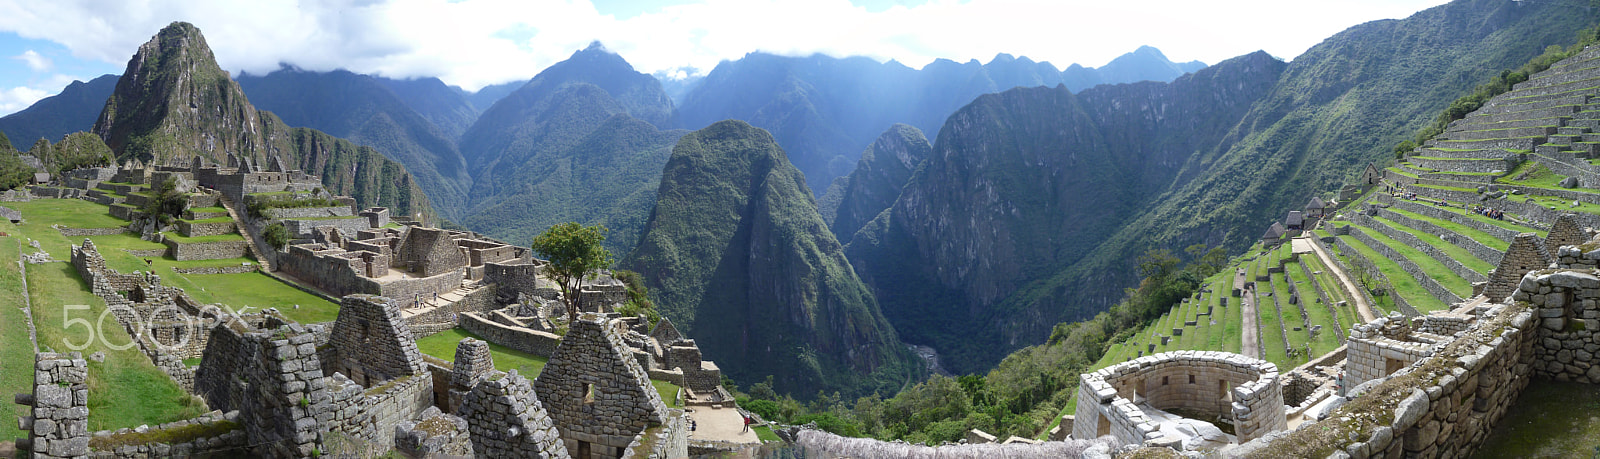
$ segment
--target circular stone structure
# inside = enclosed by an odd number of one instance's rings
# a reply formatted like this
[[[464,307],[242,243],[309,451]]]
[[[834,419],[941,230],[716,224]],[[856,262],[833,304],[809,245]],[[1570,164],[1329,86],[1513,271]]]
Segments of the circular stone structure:
[[[1081,440],[1110,435],[1126,443],[1173,447],[1180,450],[1186,449],[1190,438],[1169,428],[1164,430],[1162,419],[1171,419],[1170,411],[1216,418],[1233,422],[1236,443],[1243,443],[1273,431],[1286,429],[1286,412],[1278,368],[1272,363],[1232,353],[1209,351],[1179,351],[1150,355],[1082,375],[1072,436]],[[1151,409],[1163,412],[1146,412]]]

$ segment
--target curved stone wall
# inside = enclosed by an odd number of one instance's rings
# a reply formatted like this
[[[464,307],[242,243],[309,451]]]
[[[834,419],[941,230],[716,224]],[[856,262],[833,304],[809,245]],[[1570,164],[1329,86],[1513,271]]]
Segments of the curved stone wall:
[[[1181,440],[1164,435],[1139,405],[1147,405],[1160,410],[1181,409],[1218,414],[1235,420],[1235,431],[1239,442],[1246,442],[1276,430],[1286,430],[1286,411],[1277,367],[1272,363],[1231,353],[1208,351],[1177,351],[1147,356],[1080,376],[1079,401],[1073,428],[1073,438],[1088,439],[1110,434],[1125,443],[1181,447]]]

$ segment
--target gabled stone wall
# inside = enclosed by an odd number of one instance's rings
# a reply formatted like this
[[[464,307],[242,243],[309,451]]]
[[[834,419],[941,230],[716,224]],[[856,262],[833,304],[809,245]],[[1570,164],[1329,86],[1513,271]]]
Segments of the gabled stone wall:
[[[594,314],[583,314],[573,324],[535,383],[535,387],[557,425],[568,450],[574,452],[589,451],[593,458],[618,457],[641,431],[664,423],[667,409],[644,370],[630,355],[620,336],[604,317]]]
[[[351,295],[343,298],[326,352],[329,357],[324,369],[326,373],[342,373],[365,387],[375,387],[389,380],[423,373],[422,359],[410,331],[401,315],[399,305],[389,298],[369,295]]]
[[[474,451],[478,458],[571,458],[567,447],[533,387],[526,378],[513,371],[509,373],[496,372],[477,385],[466,395],[459,414],[468,421]]]

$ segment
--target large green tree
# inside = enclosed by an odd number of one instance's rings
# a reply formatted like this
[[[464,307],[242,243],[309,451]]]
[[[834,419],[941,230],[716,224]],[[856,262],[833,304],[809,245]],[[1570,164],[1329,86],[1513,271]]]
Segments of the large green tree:
[[[582,280],[595,274],[600,270],[609,268],[613,262],[611,253],[603,245],[608,230],[602,225],[584,226],[574,222],[556,224],[532,240],[531,249],[549,262],[546,272],[558,285],[566,305],[569,324],[576,321],[580,303],[579,291]]]

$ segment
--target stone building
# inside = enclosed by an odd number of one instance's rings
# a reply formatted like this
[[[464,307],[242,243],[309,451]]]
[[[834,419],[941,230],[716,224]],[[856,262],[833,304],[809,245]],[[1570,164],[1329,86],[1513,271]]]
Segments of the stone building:
[[[1491,302],[1500,302],[1515,291],[1523,276],[1533,270],[1543,269],[1552,263],[1551,257],[1544,247],[1544,242],[1532,233],[1523,233],[1516,236],[1506,251],[1497,268],[1488,273],[1489,281],[1482,292]]]
[[[614,327],[599,314],[585,313],[573,324],[534,384],[539,399],[543,401],[560,432],[567,449],[575,458],[613,458],[621,456],[638,435],[648,428],[667,422],[667,408],[650,382],[645,370],[635,360]]]
[[[1304,207],[1305,215],[1309,217],[1318,218],[1325,216],[1327,205],[1320,197],[1312,197],[1308,204]]]

